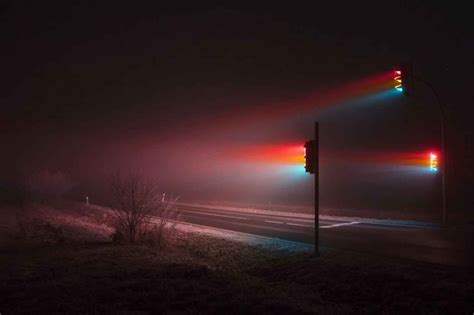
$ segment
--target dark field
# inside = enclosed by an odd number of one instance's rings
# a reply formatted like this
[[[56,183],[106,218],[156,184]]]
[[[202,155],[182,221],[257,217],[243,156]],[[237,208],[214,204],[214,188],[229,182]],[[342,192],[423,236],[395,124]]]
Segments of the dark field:
[[[445,267],[390,260],[327,249],[323,249],[321,258],[314,258],[309,254],[282,252],[269,252],[263,249],[232,241],[196,234],[177,232],[162,251],[143,245],[114,245],[108,242],[65,242],[61,244],[32,244],[27,242],[5,245],[1,251],[0,312],[4,314],[21,313],[80,313],[84,314],[107,313],[135,314],[160,313],[317,313],[323,314],[348,313],[446,314],[450,313],[471,314],[474,309],[474,279],[463,270]]]

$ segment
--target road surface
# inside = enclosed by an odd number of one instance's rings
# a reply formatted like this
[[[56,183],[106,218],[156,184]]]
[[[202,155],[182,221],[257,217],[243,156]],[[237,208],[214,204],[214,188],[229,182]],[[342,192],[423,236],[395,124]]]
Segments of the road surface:
[[[463,247],[460,242],[456,232],[439,228],[433,225],[403,221],[359,220],[351,220],[336,218],[320,217],[320,246],[373,254],[447,265],[459,266],[464,264]],[[275,238],[312,244],[314,232],[314,217],[310,215],[265,211],[256,211],[245,209],[230,209],[223,207],[183,204],[179,204],[180,221],[228,230]]]

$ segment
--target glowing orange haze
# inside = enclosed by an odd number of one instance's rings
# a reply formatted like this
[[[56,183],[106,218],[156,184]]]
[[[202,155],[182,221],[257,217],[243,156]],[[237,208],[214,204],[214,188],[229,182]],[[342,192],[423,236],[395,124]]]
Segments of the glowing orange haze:
[[[294,144],[264,144],[247,146],[232,150],[228,153],[231,158],[245,160],[260,163],[268,163],[304,165],[304,158],[305,152],[303,144]],[[327,151],[323,153],[324,160],[330,160],[334,162],[341,161],[364,163],[382,164],[405,165],[424,167],[430,167],[430,155],[434,151],[422,152],[363,152]]]
[[[283,144],[273,145],[269,144],[247,146],[243,148],[235,149],[228,153],[230,157],[256,162],[267,163],[289,164],[304,165],[304,149],[303,144]]]

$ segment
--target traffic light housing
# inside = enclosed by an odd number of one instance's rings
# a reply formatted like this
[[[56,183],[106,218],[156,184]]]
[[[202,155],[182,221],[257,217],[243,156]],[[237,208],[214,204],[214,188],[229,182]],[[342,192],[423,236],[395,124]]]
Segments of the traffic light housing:
[[[402,70],[395,70],[393,75],[394,85],[395,83],[394,87],[395,89],[401,92],[403,92],[403,83],[402,74]]]
[[[433,172],[437,172],[438,170],[438,163],[439,165],[438,159],[438,155],[436,153],[430,152],[430,170]]]
[[[311,140],[306,142],[304,146],[305,150],[305,157],[304,155],[305,161],[305,171],[310,173],[311,174],[315,174],[316,171],[315,160],[314,154],[316,154],[315,149],[315,140]]]
[[[414,83],[414,79],[411,64],[405,64],[398,67],[395,71],[394,69],[393,74],[394,88],[398,91],[402,92],[405,94],[411,94],[413,93]]]

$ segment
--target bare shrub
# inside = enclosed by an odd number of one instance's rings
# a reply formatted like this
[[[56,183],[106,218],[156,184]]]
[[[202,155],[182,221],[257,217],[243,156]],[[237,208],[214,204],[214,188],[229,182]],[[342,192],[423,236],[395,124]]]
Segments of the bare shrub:
[[[151,181],[142,177],[135,173],[124,177],[118,171],[112,178],[111,188],[112,192],[112,203],[111,207],[114,214],[114,219],[113,226],[115,230],[112,236],[113,241],[121,243],[130,243],[145,242],[160,249],[165,238],[166,231],[173,228],[175,223],[170,221],[177,218],[177,213],[174,206],[176,199],[165,201],[161,193],[157,190],[157,186]]]
[[[168,200],[162,200],[160,203],[160,207],[157,216],[151,220],[143,230],[142,241],[143,241],[150,246],[159,250],[171,244],[173,238],[176,234],[176,229],[175,228],[180,218],[180,214],[176,208],[176,203],[179,197],[173,197]]]

